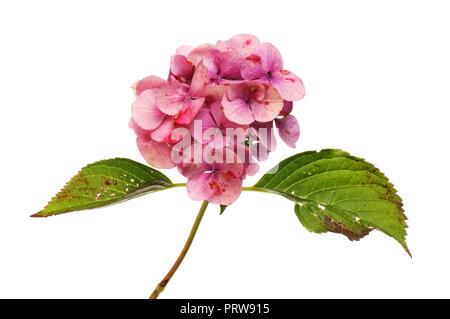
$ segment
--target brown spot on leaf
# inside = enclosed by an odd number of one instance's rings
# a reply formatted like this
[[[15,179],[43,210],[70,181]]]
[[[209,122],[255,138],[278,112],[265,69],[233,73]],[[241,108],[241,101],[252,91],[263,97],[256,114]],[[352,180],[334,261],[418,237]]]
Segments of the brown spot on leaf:
[[[324,226],[331,232],[340,233],[346,236],[351,241],[355,240],[357,241],[368,234],[370,230],[369,228],[365,228],[359,233],[357,233],[347,228],[345,224],[341,222],[336,222],[336,221],[325,214],[322,220]]]

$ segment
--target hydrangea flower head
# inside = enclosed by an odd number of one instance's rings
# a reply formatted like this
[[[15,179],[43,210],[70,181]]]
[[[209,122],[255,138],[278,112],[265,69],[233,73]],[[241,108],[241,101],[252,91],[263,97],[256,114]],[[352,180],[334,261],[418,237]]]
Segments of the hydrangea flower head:
[[[294,147],[300,133],[298,122],[292,114],[293,102],[302,99],[306,93],[303,84],[298,76],[284,68],[281,54],[275,46],[269,43],[262,43],[253,35],[241,34],[215,44],[204,44],[197,47],[185,46],[179,47],[171,60],[169,72],[167,80],[151,75],[139,81],[133,86],[137,98],[132,105],[132,114],[129,126],[133,129],[137,137],[137,146],[145,160],[154,168],[172,168],[177,167],[181,174],[187,178],[187,188],[189,196],[194,200],[206,200],[214,204],[231,205],[241,194],[243,179],[258,172],[258,162],[267,159],[268,153],[275,150],[276,142],[273,131],[275,125],[282,140],[290,147]]]

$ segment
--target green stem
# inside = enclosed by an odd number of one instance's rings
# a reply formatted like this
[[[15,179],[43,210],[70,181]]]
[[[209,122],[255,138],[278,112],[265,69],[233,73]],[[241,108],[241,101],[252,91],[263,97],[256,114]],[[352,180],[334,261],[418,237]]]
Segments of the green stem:
[[[167,188],[185,187],[186,187],[186,183],[173,183],[172,185]]]
[[[193,225],[190,233],[186,243],[178,258],[172,267],[164,278],[157,286],[149,298],[150,299],[156,299],[159,295],[164,289],[180,265],[187,253],[192,243],[195,236],[200,223],[202,219],[206,209],[208,205],[208,201],[203,201],[202,205],[200,209]],[[177,186],[185,186],[180,184]]]
[[[266,193],[274,193],[272,192],[264,189],[252,187],[242,187],[242,190],[245,191],[261,192]]]

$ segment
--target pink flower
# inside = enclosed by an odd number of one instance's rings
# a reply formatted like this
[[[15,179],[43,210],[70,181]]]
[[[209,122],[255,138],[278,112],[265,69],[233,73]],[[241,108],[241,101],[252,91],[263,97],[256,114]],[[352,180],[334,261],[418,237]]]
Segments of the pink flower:
[[[226,41],[218,41],[214,44],[204,44],[196,47],[186,46],[179,47],[171,59],[168,80],[149,75],[132,86],[136,94],[136,98],[131,107],[132,115],[129,125],[135,132],[137,146],[145,160],[152,166],[158,168],[177,168],[188,179],[187,188],[189,196],[195,200],[207,200],[215,204],[229,205],[238,198],[242,189],[242,180],[256,173],[259,169],[258,161],[266,160],[271,152],[275,151],[277,145],[274,130],[275,126],[280,137],[288,146],[294,147],[299,137],[300,131],[297,120],[291,113],[293,109],[293,101],[301,99],[304,95],[303,83],[296,75],[283,69],[283,61],[277,49],[270,43],[261,43],[254,35],[239,34]]]
[[[207,200],[212,203],[223,205],[229,205],[236,201],[240,194],[242,189],[242,176],[244,172],[244,165],[238,162],[237,156],[230,150],[225,148],[223,149],[209,149],[212,151],[206,155],[203,162],[199,164],[192,162],[184,164],[180,168],[181,173],[188,178],[187,185],[188,194],[192,200]]]
[[[305,95],[305,91],[303,83],[299,77],[293,73],[283,69],[283,63],[281,55],[275,46],[269,43],[262,43],[254,54],[247,56],[241,70],[242,77],[247,80],[253,80],[257,79],[273,85],[278,91],[284,100],[295,101],[302,99]]]
[[[155,90],[155,97],[157,106],[160,111],[165,114],[173,117],[173,122],[180,124],[189,124],[196,115],[202,106],[205,100],[203,97],[197,98],[191,97],[188,85],[177,81],[172,81]]]
[[[171,134],[174,127],[174,123],[173,118],[168,116],[160,110],[157,105],[154,89],[149,89],[144,91],[139,95],[137,96],[136,100],[132,105],[132,119],[140,129],[148,131],[151,138],[158,142],[169,142],[171,138]]]
[[[253,81],[248,81],[237,84],[230,85],[227,89],[226,94],[223,96],[222,103],[226,117],[233,122],[240,124],[252,124],[254,121],[265,122],[271,121],[279,114],[283,107],[283,100],[275,89],[271,86],[265,85],[259,82]]]
[[[192,135],[199,143],[206,144],[213,148],[222,148],[234,144],[240,144],[244,142],[247,135],[248,126],[238,124],[227,119],[223,111],[220,101],[216,101],[208,108],[203,108],[198,114],[190,126],[190,131]],[[199,128],[199,132],[195,131]]]

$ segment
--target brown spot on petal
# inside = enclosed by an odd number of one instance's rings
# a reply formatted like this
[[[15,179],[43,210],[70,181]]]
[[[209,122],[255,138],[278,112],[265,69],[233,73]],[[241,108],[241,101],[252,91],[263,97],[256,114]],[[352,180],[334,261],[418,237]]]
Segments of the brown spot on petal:
[[[257,55],[253,54],[245,58],[246,60],[256,63],[261,63],[261,57]]]

